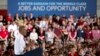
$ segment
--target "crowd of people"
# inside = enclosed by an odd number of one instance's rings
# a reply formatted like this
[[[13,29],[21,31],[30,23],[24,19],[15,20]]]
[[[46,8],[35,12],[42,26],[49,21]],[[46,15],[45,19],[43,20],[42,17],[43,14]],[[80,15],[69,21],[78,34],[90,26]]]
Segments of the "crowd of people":
[[[90,15],[88,12],[85,16],[75,17],[75,15],[71,15],[68,17],[67,17],[64,15],[61,16],[57,15],[50,15],[34,17],[34,16],[31,12],[28,16],[26,13],[24,13],[20,16],[17,12],[16,15],[14,17],[9,13],[7,17],[2,17],[4,16],[0,15],[0,56],[14,56],[23,55],[28,52],[32,50],[34,50],[38,48],[42,48],[43,53],[41,54],[44,56],[100,56],[100,18],[96,16],[90,16]]]

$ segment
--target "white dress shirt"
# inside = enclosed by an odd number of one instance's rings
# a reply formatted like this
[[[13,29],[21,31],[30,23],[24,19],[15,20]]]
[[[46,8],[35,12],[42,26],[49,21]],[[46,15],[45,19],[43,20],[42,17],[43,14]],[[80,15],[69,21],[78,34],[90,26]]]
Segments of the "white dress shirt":
[[[20,31],[15,31],[14,34],[15,38],[14,45],[14,51],[15,55],[20,55],[24,54],[24,48],[27,46],[25,45],[24,36],[23,35],[18,32]]]

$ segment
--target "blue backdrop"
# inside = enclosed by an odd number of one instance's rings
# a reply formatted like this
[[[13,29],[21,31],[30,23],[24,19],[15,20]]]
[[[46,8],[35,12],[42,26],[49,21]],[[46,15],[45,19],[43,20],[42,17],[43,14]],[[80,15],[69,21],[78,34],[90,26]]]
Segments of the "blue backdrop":
[[[21,13],[26,12],[28,15],[31,11],[35,16],[39,16],[42,15],[42,16],[46,14],[49,15],[55,14],[60,15],[66,14],[64,15],[69,16],[71,14],[75,14],[76,16],[85,15],[88,11],[91,15],[95,15],[97,10],[96,8],[97,8],[96,4],[97,6],[97,1],[95,0],[7,0],[8,2],[8,13],[12,13],[10,14],[15,15],[16,12],[20,14],[23,14]]]

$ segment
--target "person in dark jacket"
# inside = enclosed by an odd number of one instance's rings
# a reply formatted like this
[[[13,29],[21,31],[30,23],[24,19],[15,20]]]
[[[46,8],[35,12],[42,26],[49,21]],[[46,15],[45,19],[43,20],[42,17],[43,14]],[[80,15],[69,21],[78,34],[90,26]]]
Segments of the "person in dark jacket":
[[[82,30],[82,26],[79,26],[78,30],[77,31],[77,41],[84,42],[85,33],[83,29]]]

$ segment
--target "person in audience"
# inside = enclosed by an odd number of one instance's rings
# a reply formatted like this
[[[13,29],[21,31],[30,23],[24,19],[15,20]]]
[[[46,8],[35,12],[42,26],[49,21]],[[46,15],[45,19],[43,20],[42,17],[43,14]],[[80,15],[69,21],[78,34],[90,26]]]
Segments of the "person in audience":
[[[77,33],[74,27],[75,26],[72,26],[70,31],[69,34],[69,40],[73,42],[75,42],[76,41]]]
[[[13,22],[9,25],[8,26],[7,30],[8,28],[8,32],[11,32],[11,30],[14,31],[16,31],[18,28],[17,24],[14,22]]]
[[[48,21],[47,23],[46,18],[42,18],[42,19],[39,24],[39,27],[42,28],[47,29],[48,27]]]
[[[100,31],[97,26],[94,26],[94,29],[92,31],[94,41],[95,40],[100,39]]]
[[[10,13],[9,13],[6,19],[8,23],[9,22],[12,22],[13,20],[13,18]]]
[[[7,42],[9,34],[6,28],[6,26],[3,26],[1,31],[0,32],[0,40],[4,42],[5,48],[5,50],[8,45],[8,40]]]
[[[76,50],[76,47],[72,45],[69,52],[68,56],[78,56],[78,54]]]
[[[69,20],[67,27],[66,25],[68,32],[71,30],[72,24]]]
[[[22,19],[27,19],[27,16],[25,12],[24,12],[21,18]]]
[[[83,29],[83,26],[82,25],[78,27],[77,32],[77,41],[84,42],[85,33]]]
[[[41,27],[38,33],[39,38],[38,39],[40,44],[42,44],[45,40],[45,32]]]
[[[84,22],[84,18],[85,17],[81,16],[78,21],[77,26],[78,26],[82,25],[83,27]]]
[[[54,37],[56,36],[54,32],[53,32],[51,28],[50,27],[46,33],[46,37],[44,38],[46,38],[46,42],[50,44],[53,44],[54,42]]]
[[[74,23],[75,18],[74,15],[70,15],[69,19],[68,20],[72,23]]]
[[[65,43],[68,39],[68,35],[69,33],[65,27],[64,26],[62,30],[63,34],[63,41],[65,41]]]
[[[30,20],[31,19],[35,19],[34,15],[31,13],[29,15]]]
[[[33,28],[32,32],[30,34],[30,40],[35,41],[33,42],[37,43],[38,35],[35,28]]]
[[[21,19],[20,18],[19,14],[17,12],[14,17],[14,21],[17,20]]]
[[[1,31],[0,32],[0,39],[3,40],[7,40],[8,36],[9,35],[7,30],[6,27],[7,26],[3,26]]]

